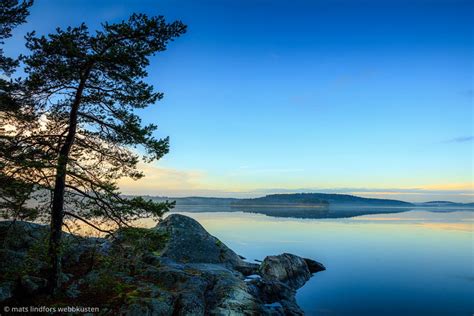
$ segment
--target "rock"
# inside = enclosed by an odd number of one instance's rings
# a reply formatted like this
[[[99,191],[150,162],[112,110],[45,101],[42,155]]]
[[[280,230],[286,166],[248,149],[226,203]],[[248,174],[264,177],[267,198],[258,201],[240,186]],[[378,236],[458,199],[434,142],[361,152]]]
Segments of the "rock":
[[[12,297],[13,295],[14,283],[12,282],[7,282],[9,281],[0,283],[0,303]]]
[[[2,242],[4,248],[15,251],[25,252],[32,247],[34,243],[41,239],[46,238],[48,233],[48,226],[28,222],[20,221],[0,221],[0,242]]]
[[[282,303],[276,302],[275,303],[265,304],[263,306],[264,312],[273,316],[284,316],[285,314]]]
[[[0,266],[0,272],[10,268],[9,266],[18,267],[26,263],[25,258],[28,257],[28,263],[29,273],[36,272],[47,268],[46,258],[48,249],[48,244],[49,226],[33,223],[21,221],[0,221],[0,242],[3,247],[0,251],[0,261],[7,262],[10,264]],[[64,266],[73,266],[78,263],[80,258],[85,252],[97,249],[102,252],[102,247],[107,247],[110,242],[104,239],[98,238],[84,238],[63,232],[63,247],[62,262]]]
[[[78,297],[81,293],[79,289],[79,284],[74,282],[75,283],[73,283],[67,287],[66,292],[65,290],[65,295],[70,298],[74,299]]]
[[[109,254],[112,248],[112,242],[109,240],[103,239],[98,242],[98,253],[105,255]]]
[[[311,273],[305,259],[291,254],[286,253],[276,256],[267,256],[263,261],[260,267],[260,274],[264,279],[280,281],[295,289],[299,288],[307,282],[311,278]]]
[[[209,286],[210,282],[209,278],[205,277],[205,271],[199,270],[195,267],[191,267],[185,264],[173,262],[169,259],[162,261],[167,263],[150,267],[142,274],[145,278],[158,286],[161,290],[176,293],[176,296],[171,305],[174,310],[174,314],[179,315],[205,315],[206,302],[209,298],[205,296],[206,290]],[[223,269],[226,268],[219,266]]]
[[[303,311],[298,306],[295,298],[296,290],[288,285],[279,281],[262,279],[257,279],[249,282],[252,287],[254,292],[254,296],[259,297],[265,305],[274,304],[273,306],[266,306],[265,309],[270,308],[269,312],[273,312],[278,311],[277,316],[280,311],[282,315],[304,315]],[[281,308],[275,308],[275,303],[281,306]]]
[[[109,253],[111,245],[111,241],[100,238],[82,238],[68,234],[64,233],[64,238],[66,247],[63,252],[62,258],[62,262],[63,266],[69,267],[74,266],[80,262],[83,256],[87,256],[91,257],[97,254],[106,255]]]
[[[7,249],[0,249],[0,262],[2,262],[2,264],[0,264],[0,275],[4,275],[8,273],[12,273],[13,271],[22,269],[22,267],[25,263],[26,255],[24,252],[15,251]]]
[[[309,270],[311,273],[315,273],[326,270],[325,266],[322,264],[314,260],[306,258],[303,258],[307,265]]]
[[[165,289],[173,290],[177,290],[186,289],[188,286],[197,287],[196,283],[200,283],[200,279],[195,276],[184,271],[184,267],[165,266],[157,268],[149,268],[143,273],[149,280]],[[207,285],[203,285],[204,288]]]
[[[61,284],[69,282],[70,278],[71,280],[72,274],[66,273],[61,273],[59,277],[60,281]]]
[[[151,246],[162,241],[164,246],[155,251],[156,247],[146,247],[137,252],[132,243],[122,248],[119,241],[110,241],[98,238],[80,238],[65,233],[66,248],[63,258],[63,272],[62,276],[64,297],[73,303],[91,295],[106,296],[111,289],[111,299],[121,298],[108,307],[123,315],[304,315],[295,298],[296,291],[315,273],[326,269],[323,265],[313,260],[286,253],[275,256],[268,256],[261,264],[249,263],[207,232],[197,221],[182,215],[172,214],[158,224],[154,229],[166,235],[164,239],[152,240]],[[33,257],[31,250],[45,244],[46,226],[19,222],[15,224],[14,237],[1,234],[10,231],[8,222],[0,222],[0,237],[5,247],[0,250],[0,260],[9,264],[0,266],[0,300],[34,298],[46,285],[46,279],[41,278],[46,262],[44,257]],[[137,230],[139,238],[151,231]],[[100,267],[101,261],[107,265]]]
[[[175,295],[172,294],[164,290],[159,287],[149,283],[140,283],[134,296],[128,298],[128,303],[122,306],[120,315],[129,315],[133,316],[148,315],[172,315],[175,308]]]
[[[245,281],[231,274],[223,275],[222,274],[215,278],[213,283],[206,293],[206,297],[208,297],[211,308],[209,308],[209,315],[262,315],[263,311],[260,298],[253,295],[253,294]]]
[[[23,292],[29,295],[32,295],[45,288],[47,283],[47,279],[26,275],[28,276],[23,276],[20,280],[20,284],[22,291]]]
[[[120,311],[120,315],[134,316],[149,315],[173,315],[173,303],[168,301],[157,298],[137,298],[132,300],[131,304],[124,306]]]
[[[178,294],[174,304],[174,313],[177,315],[226,315],[231,312],[237,312],[237,314],[248,315],[257,314],[261,311],[259,299],[253,296],[250,292],[248,287],[241,274],[221,264],[199,263],[190,263],[186,264],[173,262],[169,258],[161,261],[161,264],[153,267],[149,267],[143,275],[147,279],[158,285],[161,289]]]
[[[203,293],[198,293],[190,291],[182,291],[179,295],[174,306],[175,314],[178,315],[205,315],[206,311],[205,298],[203,298]]]
[[[243,274],[245,276],[253,275],[258,273],[260,265],[256,264],[250,263],[245,262],[243,265],[235,266],[234,269],[239,272]]]
[[[296,293],[296,290],[282,282],[272,280],[260,279],[256,279],[249,282],[249,285],[254,287],[253,290],[254,295],[258,296],[264,303],[271,303],[276,302],[293,297]]]
[[[186,263],[190,262],[197,263],[216,263],[225,265],[234,268],[241,268],[242,271],[252,273],[256,270],[257,265],[245,262],[241,258],[218,239],[211,235],[195,220],[189,217],[178,214],[171,214],[157,225],[155,229],[168,235],[168,240],[163,251],[161,252],[161,256],[170,258],[178,262]]]

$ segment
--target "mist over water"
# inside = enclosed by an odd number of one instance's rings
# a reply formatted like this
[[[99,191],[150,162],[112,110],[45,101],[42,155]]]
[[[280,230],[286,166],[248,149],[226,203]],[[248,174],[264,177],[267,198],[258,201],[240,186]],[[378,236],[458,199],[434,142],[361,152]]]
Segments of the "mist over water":
[[[249,261],[256,259],[262,260],[265,256],[287,252],[317,260],[326,266],[327,270],[316,275],[298,291],[297,300],[307,315],[471,315],[474,311],[473,233],[474,211],[433,212],[422,210],[414,210],[400,213],[378,214],[336,219],[310,219],[278,218],[257,214],[238,212],[205,212],[201,213],[179,212],[196,219],[211,233]]]

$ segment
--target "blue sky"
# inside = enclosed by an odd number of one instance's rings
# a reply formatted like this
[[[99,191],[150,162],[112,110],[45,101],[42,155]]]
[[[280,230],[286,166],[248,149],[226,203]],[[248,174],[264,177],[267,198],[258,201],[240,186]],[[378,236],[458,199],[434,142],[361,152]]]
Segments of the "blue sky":
[[[171,136],[171,151],[162,161],[143,167],[149,177],[139,182],[121,181],[123,192],[130,193],[181,195],[249,196],[275,192],[311,191],[346,192],[367,196],[390,197],[413,201],[432,199],[473,200],[473,105],[474,7],[472,1],[414,0],[361,1],[337,0],[306,1],[258,0],[145,1],[36,0],[28,23],[15,30],[15,37],[8,42],[6,52],[12,54],[24,52],[22,37],[26,31],[34,29],[40,34],[51,32],[58,26],[76,25],[84,21],[94,30],[103,21],[120,21],[133,12],[165,15],[169,20],[180,19],[190,27],[188,33],[169,45],[169,50],[152,59],[149,81],[165,94],[165,99],[141,113],[144,121],[159,123],[158,136]]]

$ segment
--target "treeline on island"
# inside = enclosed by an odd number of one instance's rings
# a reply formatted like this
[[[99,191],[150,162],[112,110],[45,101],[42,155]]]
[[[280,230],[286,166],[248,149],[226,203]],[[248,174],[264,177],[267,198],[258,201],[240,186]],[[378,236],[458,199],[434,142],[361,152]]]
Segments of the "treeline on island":
[[[280,204],[312,206],[324,207],[364,205],[365,206],[413,206],[413,204],[406,202],[396,200],[364,198],[351,195],[339,194],[311,193],[298,193],[294,194],[274,194],[252,199],[243,199],[232,202],[232,206],[259,205]]]
[[[239,207],[240,206],[266,206],[270,205],[281,206],[297,206],[299,205],[304,206],[323,207],[321,208],[329,207],[329,202],[321,198],[318,194],[306,193],[300,193],[298,194],[277,194],[267,195],[263,197],[247,199],[242,199],[232,202],[231,206]]]
[[[290,194],[272,194],[261,197],[240,199],[236,198],[199,197],[160,197],[146,196],[149,198],[159,201],[172,200],[176,201],[177,206],[200,205],[237,207],[248,206],[295,206],[330,207],[355,206],[372,206],[403,207],[413,207],[414,204],[407,202],[396,200],[387,199],[365,198],[351,195],[343,194],[309,193],[294,193]]]
[[[474,203],[462,203],[447,201],[433,201],[414,203],[392,199],[366,198],[352,195],[344,194],[312,193],[293,193],[289,194],[272,194],[254,198],[232,198],[210,197],[201,197],[197,196],[185,197],[152,196],[148,195],[142,197],[158,201],[176,201],[176,206],[216,206],[237,207],[253,205],[256,206],[263,205],[268,206],[272,205],[279,206],[295,206],[299,205],[308,206],[328,207],[335,208],[360,206],[375,207],[404,207],[408,208],[417,207],[421,207],[425,208],[432,207],[455,207],[470,208],[474,207]],[[127,196],[130,198],[134,196]]]
[[[290,194],[272,194],[261,197],[251,198],[229,198],[207,197],[177,197],[145,196],[157,202],[170,201],[176,201],[176,206],[174,210],[180,212],[239,212],[263,214],[276,217],[315,218],[341,218],[372,214],[405,212],[416,208],[420,209],[445,212],[459,210],[469,210],[474,207],[473,203],[457,203],[446,201],[436,201],[420,203],[411,203],[403,201],[390,199],[367,198],[344,194],[307,193],[294,193]]]

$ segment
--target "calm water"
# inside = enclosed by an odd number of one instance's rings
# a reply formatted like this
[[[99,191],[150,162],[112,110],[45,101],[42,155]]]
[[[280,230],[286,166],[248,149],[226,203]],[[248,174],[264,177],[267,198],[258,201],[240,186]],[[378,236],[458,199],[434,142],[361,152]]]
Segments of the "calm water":
[[[249,260],[262,259],[267,255],[288,252],[321,261],[328,270],[317,274],[298,292],[297,299],[307,315],[474,315],[473,231],[474,213],[468,211],[462,212],[436,213],[425,211],[411,211],[406,213],[371,215],[342,219],[302,219],[278,218],[246,213],[182,213],[196,219],[212,234],[219,238],[235,251]]]

